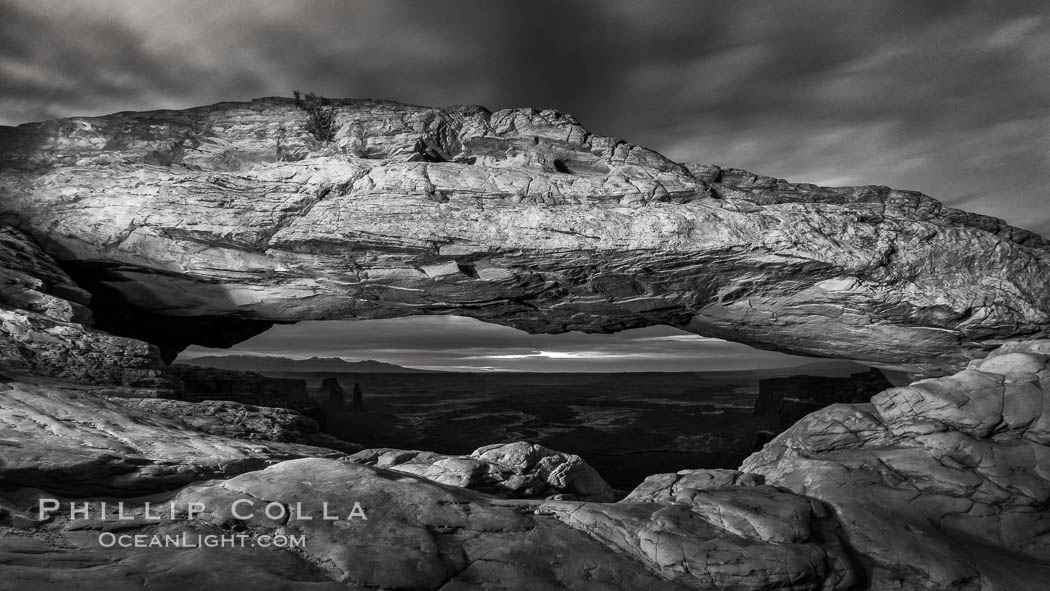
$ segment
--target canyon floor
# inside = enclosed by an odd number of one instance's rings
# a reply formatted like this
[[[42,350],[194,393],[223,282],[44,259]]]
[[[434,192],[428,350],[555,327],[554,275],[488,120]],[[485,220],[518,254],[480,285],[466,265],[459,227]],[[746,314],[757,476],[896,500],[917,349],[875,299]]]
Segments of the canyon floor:
[[[652,473],[698,468],[734,468],[776,434],[808,412],[835,402],[865,402],[889,384],[876,369],[877,382],[865,383],[849,376],[870,374],[872,370],[864,365],[838,360],[814,360],[803,365],[727,371],[647,372],[613,372],[424,371],[371,361],[349,363],[337,358],[294,360],[283,357],[220,352],[216,355],[176,360],[182,376],[190,380],[193,367],[250,371],[272,378],[302,382],[311,401],[324,410],[325,433],[370,448],[407,448],[446,454],[468,454],[479,447],[502,441],[528,441],[581,456],[615,487],[630,491]],[[332,406],[325,382],[335,380],[348,400],[342,407]],[[365,412],[351,410],[349,398],[356,386],[362,390]],[[788,404],[799,408],[788,416],[782,399],[785,387],[790,390]],[[218,400],[231,397],[221,393],[197,394],[199,398]],[[355,366],[379,365],[379,371],[359,370]],[[764,389],[767,402],[758,402]],[[295,369],[303,364],[313,369]],[[237,389],[235,380],[227,389]]]
[[[359,383],[365,395],[368,413],[328,413],[328,433],[370,447],[400,447],[449,454],[467,454],[481,446],[502,441],[528,441],[581,456],[615,487],[630,490],[651,474],[693,468],[734,468],[756,448],[759,432],[776,428],[776,415],[753,416],[759,381],[755,372],[628,373],[624,374],[434,373],[314,374],[269,374],[273,376],[306,379],[311,393],[316,391],[325,377],[336,377],[348,393]]]

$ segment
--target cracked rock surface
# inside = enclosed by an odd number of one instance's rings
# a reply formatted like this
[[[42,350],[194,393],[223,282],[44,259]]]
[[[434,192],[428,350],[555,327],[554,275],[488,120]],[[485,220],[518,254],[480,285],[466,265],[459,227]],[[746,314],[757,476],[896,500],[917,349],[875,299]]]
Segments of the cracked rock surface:
[[[837,523],[831,515],[815,501],[763,486],[695,491],[688,501],[667,504],[641,503],[595,504],[566,501],[545,501],[537,511],[548,514],[640,560],[672,579],[699,589],[849,589],[855,582],[847,551],[840,541]]]
[[[608,332],[657,323],[788,352],[855,359],[924,376],[951,373],[1010,338],[1046,336],[1050,316],[1050,252],[1047,240],[998,220],[945,207],[923,194],[874,186],[825,189],[708,165],[683,166],[645,148],[589,132],[568,114],[522,109],[492,112],[480,107],[427,108],[369,100],[335,100],[336,141],[318,144],[303,128],[304,117],[291,100],[273,98],[190,109],[67,119],[0,129],[0,212],[38,240],[96,299],[92,307],[100,329],[155,343],[168,360],[188,344],[227,345],[255,335],[274,322],[454,313],[536,332]]]
[[[1047,429],[1050,406],[1050,340],[1011,343],[953,376],[917,381],[908,386],[889,389],[873,397],[870,404],[835,405],[809,415],[745,461],[741,469],[764,476],[766,482],[828,503],[838,515],[852,548],[860,554],[875,588],[972,589],[1040,589],[1050,577],[1050,462]]]

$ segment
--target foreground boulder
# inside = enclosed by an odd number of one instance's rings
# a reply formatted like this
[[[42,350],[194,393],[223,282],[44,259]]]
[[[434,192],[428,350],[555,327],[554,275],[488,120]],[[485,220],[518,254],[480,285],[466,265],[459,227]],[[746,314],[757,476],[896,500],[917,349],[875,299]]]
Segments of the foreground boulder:
[[[64,589],[105,587],[119,589],[176,589],[192,583],[207,588],[361,589],[564,590],[684,591],[688,589],[797,590],[847,589],[853,576],[835,540],[835,525],[821,509],[806,499],[765,490],[734,506],[750,504],[775,513],[755,518],[760,528],[748,530],[716,513],[721,507],[648,504],[625,505],[502,500],[391,471],[328,459],[299,459],[224,480],[186,486],[172,496],[150,498],[165,510],[149,514],[129,502],[132,519],[116,521],[96,515],[74,519],[61,511],[40,522],[34,516],[36,491],[18,490],[0,496],[0,559],[6,582],[18,588]],[[100,536],[105,534],[198,540],[197,536],[242,536],[249,544],[214,548],[99,548]],[[263,547],[260,541],[301,536],[306,542],[291,549]],[[187,518],[193,506],[205,508],[192,519]]]
[[[555,451],[536,444],[518,442],[490,445],[477,449],[468,456],[450,456],[431,452],[388,449],[371,449],[360,452],[351,457],[351,461],[417,475],[440,483],[516,498],[541,498],[554,496],[593,501],[612,501],[616,494],[600,475],[579,456]]]
[[[317,143],[304,128],[305,117],[291,100],[263,99],[187,110],[117,114],[0,128],[0,212],[31,234],[96,298],[91,304],[99,329],[157,344],[168,361],[190,343],[221,347],[248,338],[276,322],[453,313],[539,332],[610,332],[657,323],[788,352],[853,359],[917,374],[938,375],[958,369],[1008,339],[1046,336],[1050,321],[1050,252],[1045,239],[997,220],[944,207],[924,194],[875,186],[825,189],[713,166],[681,166],[646,148],[593,134],[562,112],[519,109],[490,112],[480,107],[426,108],[376,101],[334,101],[335,141]]]
[[[538,509],[649,565],[664,576],[698,589],[850,589],[856,582],[848,550],[840,540],[838,525],[832,514],[818,502],[763,486],[696,492],[689,501],[666,504],[595,504],[566,501],[547,501]]]
[[[889,389],[873,397],[870,404],[835,405],[807,416],[743,463],[742,470],[762,475],[766,482],[828,503],[838,515],[851,547],[859,554],[872,588],[1041,590],[1050,579],[1050,471],[1050,340],[1010,344],[953,376],[919,381],[909,386]]]

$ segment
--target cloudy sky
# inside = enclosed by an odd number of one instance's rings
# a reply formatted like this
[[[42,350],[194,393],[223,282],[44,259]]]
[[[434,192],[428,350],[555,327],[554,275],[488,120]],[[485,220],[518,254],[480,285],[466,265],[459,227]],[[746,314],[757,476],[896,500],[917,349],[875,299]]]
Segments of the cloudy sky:
[[[475,103],[493,108],[529,106],[573,112],[590,130],[652,147],[676,160],[717,163],[798,181],[832,185],[877,184],[920,190],[953,206],[1003,218],[1016,225],[1050,236],[1050,4],[1042,0],[1000,2],[919,0],[844,1],[557,0],[497,1],[297,1],[0,0],[0,124],[127,110],[174,108],[309,90],[331,97],[374,97],[428,105]]]

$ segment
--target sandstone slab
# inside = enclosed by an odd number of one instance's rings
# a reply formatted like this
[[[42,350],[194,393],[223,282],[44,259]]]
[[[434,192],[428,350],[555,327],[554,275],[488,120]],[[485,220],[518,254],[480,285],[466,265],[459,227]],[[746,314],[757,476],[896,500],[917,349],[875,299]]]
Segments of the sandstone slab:
[[[71,384],[0,383],[0,485],[43,488],[57,493],[74,495],[109,494],[132,496],[173,489],[202,479],[225,476],[260,468],[277,461],[306,456],[343,455],[332,450],[297,444],[265,441],[245,441],[209,434],[191,427],[180,420],[168,419],[107,400],[98,392]]]
[[[648,477],[624,498],[622,502],[654,502],[659,503],[678,502],[683,496],[687,496],[696,491],[738,486],[756,486],[764,484],[764,479],[760,476],[735,470],[717,469],[693,469],[680,471],[676,473],[655,474]]]
[[[241,440],[287,442],[329,448],[346,453],[361,452],[362,446],[335,438],[322,432],[317,422],[298,412],[286,408],[259,406],[227,401],[208,401],[192,402],[177,400],[141,398],[111,398],[111,400],[124,406],[184,423],[204,433]]]

